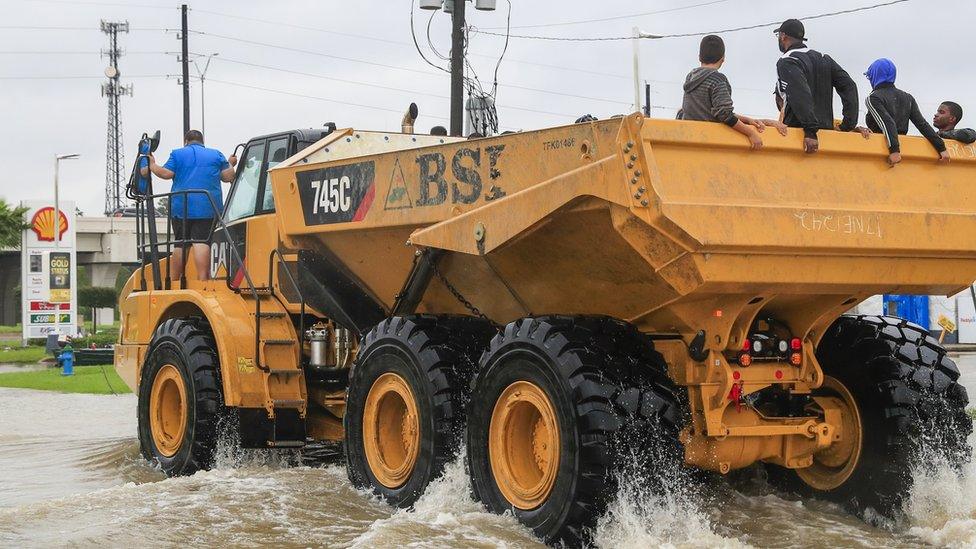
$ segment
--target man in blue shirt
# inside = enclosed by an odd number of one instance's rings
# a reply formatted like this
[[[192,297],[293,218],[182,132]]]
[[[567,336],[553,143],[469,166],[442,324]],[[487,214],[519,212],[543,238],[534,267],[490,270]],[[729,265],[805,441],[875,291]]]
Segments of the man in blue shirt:
[[[212,201],[201,193],[171,196],[169,207],[176,247],[181,251],[170,256],[170,275],[174,280],[183,276],[182,241],[191,240],[191,254],[196,267],[198,280],[209,280],[210,249],[209,242],[214,224],[214,218],[220,215],[223,205],[221,182],[232,182],[237,158],[232,155],[228,161],[220,151],[204,147],[202,133],[196,130],[189,130],[184,137],[185,146],[172,151],[168,160],[162,167],[157,164],[154,157],[150,155],[148,168],[156,177],[173,181],[171,191],[198,190],[206,191]],[[141,170],[145,176],[147,169]]]

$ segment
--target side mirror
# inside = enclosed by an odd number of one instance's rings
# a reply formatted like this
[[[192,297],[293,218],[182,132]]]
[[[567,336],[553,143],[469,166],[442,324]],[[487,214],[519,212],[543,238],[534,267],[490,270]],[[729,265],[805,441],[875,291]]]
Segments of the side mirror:
[[[160,140],[160,130],[156,130],[150,139],[150,148],[149,152],[155,152],[158,147]]]

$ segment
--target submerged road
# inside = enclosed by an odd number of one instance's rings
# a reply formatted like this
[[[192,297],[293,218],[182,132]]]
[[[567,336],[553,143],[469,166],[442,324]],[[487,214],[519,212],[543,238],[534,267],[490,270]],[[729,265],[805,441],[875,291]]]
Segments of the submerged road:
[[[413,511],[397,511],[349,485],[341,463],[319,467],[295,466],[295,456],[223,449],[216,470],[169,480],[142,460],[135,435],[135,396],[75,395],[0,388],[0,546],[100,545],[104,546],[185,545],[376,547],[383,546],[448,547],[537,547],[541,545],[510,517],[485,514],[471,498],[462,464],[457,462],[422,498]],[[920,545],[967,547],[976,545],[976,466],[970,465],[961,477],[946,469],[919,473],[904,516],[899,522],[872,525],[848,514],[835,505],[776,492],[756,469],[699,484],[674,486],[667,498],[645,493],[637,482],[624,488],[598,527],[596,538],[601,547],[640,548],[668,544],[678,547],[916,547]],[[957,357],[966,387],[976,396],[976,353]]]

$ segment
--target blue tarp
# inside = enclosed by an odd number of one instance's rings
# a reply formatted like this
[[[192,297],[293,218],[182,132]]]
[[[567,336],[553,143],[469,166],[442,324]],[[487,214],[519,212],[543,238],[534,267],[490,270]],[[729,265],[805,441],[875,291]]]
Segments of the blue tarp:
[[[886,294],[883,296],[884,302],[885,314],[891,316],[903,318],[919,325],[928,330],[930,325],[929,300],[929,296],[922,295]]]

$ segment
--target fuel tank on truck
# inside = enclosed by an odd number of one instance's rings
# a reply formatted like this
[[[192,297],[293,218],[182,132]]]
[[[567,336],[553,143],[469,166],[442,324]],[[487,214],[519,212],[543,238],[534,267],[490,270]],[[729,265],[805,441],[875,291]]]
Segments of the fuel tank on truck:
[[[319,252],[387,312],[393,308],[422,250],[443,250],[429,284],[416,303],[416,312],[471,313],[455,293],[497,322],[543,313],[603,314],[630,321],[647,331],[686,333],[696,328],[690,323],[719,296],[737,296],[746,300],[774,296],[782,308],[813,298],[852,304],[874,294],[953,294],[976,279],[976,147],[949,141],[950,165],[937,164],[937,153],[922,138],[902,137],[903,163],[889,169],[884,137],[821,130],[819,153],[803,154],[801,130],[764,133],[765,148],[751,152],[745,138],[721,124],[649,119],[638,115],[481,139],[410,142],[399,148],[379,142],[371,149],[355,142],[372,138],[352,130],[338,131],[271,171],[284,248]]]

